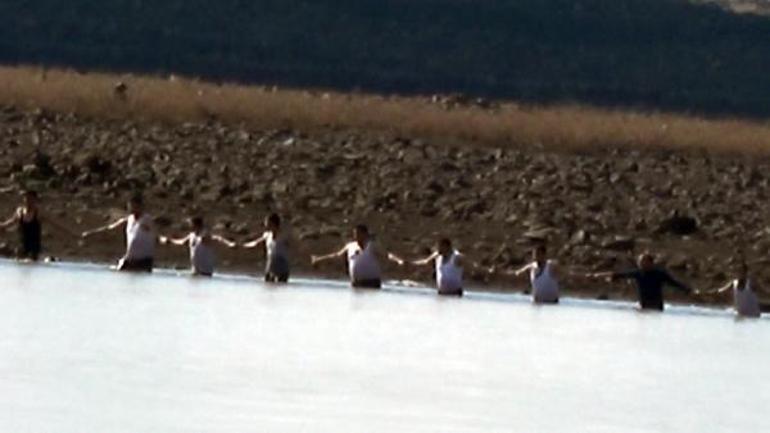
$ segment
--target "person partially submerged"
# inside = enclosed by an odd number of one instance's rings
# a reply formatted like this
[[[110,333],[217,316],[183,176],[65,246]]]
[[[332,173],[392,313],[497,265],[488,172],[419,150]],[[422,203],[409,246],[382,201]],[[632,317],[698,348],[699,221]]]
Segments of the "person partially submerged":
[[[18,259],[23,260],[35,261],[39,260],[43,247],[42,242],[42,227],[43,223],[49,224],[62,231],[75,237],[78,235],[64,225],[60,223],[55,219],[49,217],[39,208],[39,195],[34,191],[28,190],[22,193],[22,203],[7,220],[0,222],[0,229],[5,229],[15,224],[19,235],[19,245],[16,251],[16,255]]]
[[[451,240],[447,238],[442,238],[438,242],[434,251],[428,256],[422,259],[408,261],[394,254],[388,254],[388,259],[402,266],[409,264],[417,266],[427,266],[434,265],[437,289],[439,295],[452,296],[463,296],[463,271],[465,264],[465,256],[455,249],[453,247]]]
[[[560,292],[560,286],[559,281],[561,272],[557,262],[548,258],[547,247],[543,244],[535,246],[532,250],[532,258],[531,262],[516,270],[505,272],[503,274],[519,277],[528,273],[531,286],[533,302],[539,304],[554,304],[559,302]]]
[[[192,274],[196,276],[205,276],[209,277],[213,276],[216,264],[216,255],[214,251],[214,241],[232,248],[238,247],[236,243],[219,235],[211,234],[204,224],[204,219],[198,215],[189,219],[190,233],[182,238],[172,238],[164,236],[160,236],[159,240],[162,245],[170,244],[178,246],[185,246],[189,247],[190,258]]]
[[[381,279],[380,254],[374,242],[366,225],[361,224],[356,226],[352,231],[353,240],[345,245],[341,250],[330,254],[318,256],[311,256],[311,261],[314,266],[323,262],[340,258],[346,257],[349,276],[353,288],[364,288],[379,289],[381,286]]]
[[[649,253],[645,253],[640,255],[637,262],[638,268],[622,272],[612,272],[598,273],[591,275],[595,278],[603,278],[613,281],[628,279],[634,280],[636,284],[639,302],[641,309],[664,311],[664,301],[663,288],[667,285],[672,287],[685,294],[691,294],[693,291],[689,286],[677,280],[666,270],[655,263],[655,259],[653,255]]]
[[[748,265],[743,261],[738,277],[728,283],[724,286],[712,291],[696,291],[695,294],[700,296],[707,295],[724,295],[728,293],[732,294],[734,308],[737,315],[741,317],[758,318],[761,316],[761,306],[756,291],[758,287],[750,277]]]
[[[126,237],[126,251],[124,255],[118,262],[117,270],[121,271],[144,272],[152,272],[154,263],[154,256],[157,237],[152,217],[144,211],[144,201],[140,195],[135,195],[128,200],[128,215],[104,226],[81,233],[84,239],[100,233],[124,228]]]
[[[256,248],[264,244],[266,251],[265,281],[273,283],[285,283],[289,281],[290,271],[289,250],[291,237],[289,229],[283,226],[280,216],[274,213],[268,216],[264,222],[265,231],[260,237],[251,241],[247,242],[242,245],[243,248]]]

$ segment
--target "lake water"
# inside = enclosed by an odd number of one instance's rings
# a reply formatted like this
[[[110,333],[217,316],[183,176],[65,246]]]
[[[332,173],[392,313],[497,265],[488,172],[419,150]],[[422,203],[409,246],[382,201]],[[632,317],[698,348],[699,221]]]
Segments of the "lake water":
[[[389,288],[380,292],[353,292],[339,282],[300,280],[286,287],[266,287],[257,281],[238,276],[199,280],[161,272],[151,276],[122,275],[87,265],[20,265],[0,261],[0,432],[18,433],[151,432],[336,432],[703,432],[770,431],[770,346],[770,320],[737,320],[727,311],[674,306],[663,313],[638,313],[630,303],[567,300],[558,306],[535,307],[519,295],[471,294],[464,299],[438,299],[429,290]]]

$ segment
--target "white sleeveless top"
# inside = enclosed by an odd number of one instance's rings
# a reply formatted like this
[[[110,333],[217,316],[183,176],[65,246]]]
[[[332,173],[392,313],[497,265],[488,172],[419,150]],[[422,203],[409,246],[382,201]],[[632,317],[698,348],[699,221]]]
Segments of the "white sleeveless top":
[[[210,275],[214,273],[216,258],[213,249],[202,241],[209,234],[205,232],[198,234],[191,232],[188,238],[190,253],[190,259],[193,272]]]
[[[537,303],[548,303],[558,301],[560,291],[558,282],[551,272],[551,266],[552,262],[550,260],[545,263],[544,269],[539,268],[538,264],[534,262],[530,272],[530,276],[533,293],[533,300]]]
[[[346,245],[347,253],[349,274],[352,281],[378,280],[381,279],[381,272],[379,263],[373,251],[373,242],[370,241],[363,250],[359,246],[358,242],[351,242]]]
[[[268,258],[277,257],[282,257],[288,259],[288,244],[287,237],[283,231],[276,237],[272,231],[266,231],[263,235],[265,240],[266,254]]]
[[[734,307],[738,315],[746,317],[761,317],[761,310],[758,298],[752,289],[750,279],[746,281],[745,287],[741,291],[739,285],[739,280],[736,279],[733,283]]]
[[[459,255],[459,251],[453,251],[447,258],[440,254],[435,258],[437,286],[439,291],[457,291],[462,290],[463,282],[463,268],[457,265],[456,260]]]
[[[126,225],[126,238],[127,244],[126,255],[126,259],[131,260],[153,259],[154,255],[156,237],[153,230],[146,230],[141,228],[142,225],[152,227],[152,219],[149,215],[144,214],[137,220],[133,214],[128,217]]]

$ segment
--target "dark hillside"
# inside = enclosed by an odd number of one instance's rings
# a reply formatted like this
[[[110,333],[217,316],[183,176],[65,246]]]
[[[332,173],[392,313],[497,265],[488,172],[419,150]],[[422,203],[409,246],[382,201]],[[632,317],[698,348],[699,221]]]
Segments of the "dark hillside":
[[[406,93],[459,92],[532,101],[577,101],[603,105],[641,106],[712,113],[770,115],[770,18],[732,14],[713,6],[695,5],[683,0],[211,0],[6,0],[0,3],[0,62],[68,66],[87,69],[167,73],[172,72],[214,79]]]

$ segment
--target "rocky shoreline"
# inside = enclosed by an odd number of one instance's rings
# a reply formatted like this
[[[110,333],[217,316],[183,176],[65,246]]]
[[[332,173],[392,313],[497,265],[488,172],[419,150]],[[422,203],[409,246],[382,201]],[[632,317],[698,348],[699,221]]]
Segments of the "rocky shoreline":
[[[352,223],[367,222],[386,249],[407,255],[421,255],[440,235],[454,238],[461,250],[485,266],[514,267],[523,263],[533,242],[547,241],[554,256],[564,265],[581,272],[619,269],[629,266],[634,254],[647,249],[659,254],[674,273],[697,288],[708,289],[725,283],[745,253],[761,285],[770,282],[770,231],[766,222],[770,191],[770,159],[763,157],[654,149],[602,148],[584,152],[547,150],[507,143],[497,147],[469,142],[429,140],[377,132],[334,129],[257,131],[216,123],[168,124],[89,118],[40,110],[25,111],[12,107],[0,108],[0,211],[5,219],[17,204],[20,188],[38,189],[47,213],[80,232],[121,214],[126,196],[141,189],[164,234],[181,234],[186,216],[201,213],[218,233],[240,240],[260,231],[262,216],[271,211],[281,212],[290,221],[297,238],[295,266],[298,272],[342,275],[332,267],[313,271],[309,263],[309,254],[330,251],[342,245]],[[45,228],[46,254],[69,260],[111,261],[121,253],[121,235],[106,235],[85,242]],[[220,252],[223,269],[260,272],[261,254],[239,250]],[[630,297],[631,287],[583,289],[578,282],[567,289],[584,296]],[[161,266],[186,267],[186,250],[163,247],[158,258]],[[489,288],[520,288],[524,286],[476,275],[474,285]],[[387,268],[388,278],[430,279],[430,273]],[[9,255],[15,245],[15,232],[0,235],[0,252]]]

